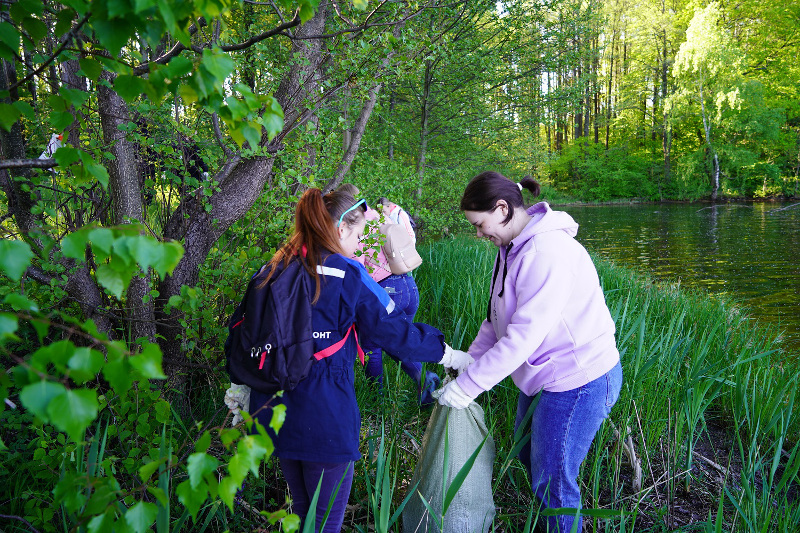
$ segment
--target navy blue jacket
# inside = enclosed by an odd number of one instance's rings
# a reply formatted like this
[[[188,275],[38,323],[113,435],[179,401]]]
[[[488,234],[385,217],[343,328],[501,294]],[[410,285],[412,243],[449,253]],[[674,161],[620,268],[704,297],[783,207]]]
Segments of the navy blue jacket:
[[[354,363],[357,357],[356,341],[352,332],[341,350],[314,363],[307,378],[301,381],[294,390],[284,393],[283,397],[272,399],[271,406],[282,402],[286,407],[285,422],[276,436],[269,427],[273,409],[259,409],[272,398],[255,390],[251,391],[250,412],[255,414],[274,440],[276,456],[289,459],[322,462],[345,462],[359,460],[360,411],[356,401]],[[401,311],[395,307],[385,290],[372,279],[361,264],[339,254],[328,255],[318,269],[321,279],[321,291],[317,303],[312,306],[312,324],[315,334],[315,351],[319,351],[341,340],[354,322],[360,340],[379,346],[398,359],[423,362],[438,362],[443,356],[444,336],[437,328],[421,323],[414,323]]]

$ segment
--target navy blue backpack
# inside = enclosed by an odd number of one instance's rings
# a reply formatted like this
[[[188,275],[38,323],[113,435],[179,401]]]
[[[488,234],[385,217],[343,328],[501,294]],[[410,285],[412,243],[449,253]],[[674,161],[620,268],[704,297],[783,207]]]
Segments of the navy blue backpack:
[[[283,262],[279,263],[274,273],[265,286],[258,288],[270,272],[270,266],[266,265],[251,279],[241,302],[232,315],[228,327],[229,333],[225,343],[226,369],[233,383],[240,384],[270,395],[280,390],[292,391],[301,380],[307,377],[314,362],[331,355],[340,349],[354,329],[354,324],[339,342],[315,353],[312,322],[312,300],[315,290],[315,281],[306,269],[302,260],[296,257],[284,268]]]

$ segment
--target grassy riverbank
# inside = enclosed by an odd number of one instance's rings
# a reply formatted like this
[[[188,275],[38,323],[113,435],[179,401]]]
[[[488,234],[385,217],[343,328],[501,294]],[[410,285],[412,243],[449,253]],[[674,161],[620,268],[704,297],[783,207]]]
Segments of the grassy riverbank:
[[[793,531],[800,529],[800,506],[797,501],[798,421],[794,409],[797,385],[796,368],[786,368],[775,346],[773,332],[755,326],[744,311],[726,300],[660,283],[597,258],[598,269],[617,328],[618,342],[626,378],[619,402],[598,435],[581,474],[585,506],[594,509],[623,511],[622,517],[595,520],[596,531],[666,530]],[[466,239],[441,242],[422,248],[425,264],[415,273],[423,301],[416,319],[442,328],[452,345],[466,349],[485,315],[488,281],[496,249],[487,243]],[[363,382],[360,387],[366,433],[377,436],[383,429],[394,443],[391,466],[397,480],[394,492],[395,505],[401,502],[404,483],[410,476],[428,415],[415,406],[413,384],[392,365],[387,365],[386,400],[376,401]],[[518,389],[508,380],[479,398],[497,446],[494,483],[498,530],[524,531],[530,508],[530,488],[523,469],[510,455],[513,444],[513,425]],[[367,486],[375,486],[373,464],[366,475],[361,464],[353,495],[362,505],[354,507],[353,524],[365,523],[368,511]],[[365,452],[378,440],[368,439]]]

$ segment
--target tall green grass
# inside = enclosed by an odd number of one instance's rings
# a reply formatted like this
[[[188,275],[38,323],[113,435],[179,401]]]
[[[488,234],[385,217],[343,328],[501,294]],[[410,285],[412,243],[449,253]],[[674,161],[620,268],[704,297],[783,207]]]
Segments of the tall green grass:
[[[776,342],[776,332],[753,323],[744,310],[727,299],[682,289],[678,284],[660,283],[604,260],[594,258],[615,324],[624,373],[623,392],[608,421],[600,430],[580,475],[584,502],[596,531],[722,530],[727,531],[800,531],[800,506],[797,501],[800,454],[797,442],[800,428],[795,411],[797,391],[797,359],[787,359]],[[440,328],[452,346],[466,350],[485,317],[490,279],[496,248],[485,242],[458,238],[424,246],[420,250],[425,262],[414,274],[422,296],[417,319]],[[508,379],[479,398],[498,448],[494,487],[498,511],[494,527],[506,531],[528,531],[533,510],[528,477],[515,457],[513,427],[518,389]],[[409,478],[427,417],[416,405],[413,383],[389,363],[383,401],[368,393],[359,394],[367,428],[389,413],[392,427],[387,438],[395,439],[395,476],[400,490]],[[357,480],[353,493],[357,496],[369,479]],[[405,491],[392,491],[398,506]]]

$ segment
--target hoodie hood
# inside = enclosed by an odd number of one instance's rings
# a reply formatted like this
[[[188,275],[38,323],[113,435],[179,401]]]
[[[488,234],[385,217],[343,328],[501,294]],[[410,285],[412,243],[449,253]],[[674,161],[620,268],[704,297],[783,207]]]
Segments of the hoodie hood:
[[[516,250],[520,250],[525,242],[537,235],[548,232],[555,231],[563,231],[569,236],[574,238],[577,233],[579,225],[568,213],[561,211],[553,211],[547,202],[540,202],[528,208],[525,212],[533,218],[518,236],[511,241],[508,250],[512,248]]]

